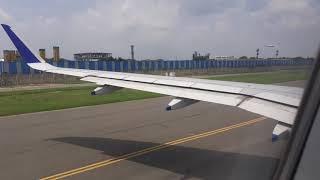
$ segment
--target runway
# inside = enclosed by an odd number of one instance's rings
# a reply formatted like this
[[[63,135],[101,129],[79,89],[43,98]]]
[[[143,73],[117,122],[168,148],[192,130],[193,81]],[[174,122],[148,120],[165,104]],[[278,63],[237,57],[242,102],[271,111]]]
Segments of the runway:
[[[21,115],[0,118],[0,151],[1,157],[0,166],[1,170],[0,179],[37,179],[49,177],[68,179],[201,179],[269,179],[274,169],[286,140],[281,139],[276,143],[271,143],[271,133],[276,121],[266,119],[262,119],[256,122],[238,127],[240,123],[246,123],[262,117],[236,108],[201,102],[187,108],[170,112],[163,111],[169,100],[169,96],[151,99],[95,106]],[[65,176],[53,176],[91,165],[94,167]],[[173,141],[179,143],[163,148],[158,148],[146,153],[138,153]],[[138,152],[137,155],[114,162],[119,157]],[[93,166],[105,161],[113,162],[102,166]],[[188,138],[186,142],[181,142],[184,138]],[[234,125],[232,129],[227,128]],[[203,136],[206,132],[208,136]]]

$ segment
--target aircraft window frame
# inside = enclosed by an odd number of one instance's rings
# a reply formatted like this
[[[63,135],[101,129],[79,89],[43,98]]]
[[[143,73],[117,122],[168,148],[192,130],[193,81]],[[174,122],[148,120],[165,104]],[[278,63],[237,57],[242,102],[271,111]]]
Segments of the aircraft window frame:
[[[320,100],[320,50],[316,60],[314,63],[314,67],[310,76],[307,84],[305,88],[303,97],[299,107],[297,115],[295,119],[295,123],[292,129],[292,133],[283,155],[280,159],[280,161],[276,171],[272,179],[281,179],[279,180],[293,179],[297,170],[305,148],[310,133],[316,119],[317,113],[319,108]]]
[[[302,180],[309,179],[319,179],[320,175],[320,171],[318,171],[318,167],[315,163],[320,162],[320,157],[316,155],[319,153],[320,147],[319,137],[320,135],[320,109],[319,107],[317,114],[317,115],[311,130],[302,155],[294,177],[295,180],[302,179]]]

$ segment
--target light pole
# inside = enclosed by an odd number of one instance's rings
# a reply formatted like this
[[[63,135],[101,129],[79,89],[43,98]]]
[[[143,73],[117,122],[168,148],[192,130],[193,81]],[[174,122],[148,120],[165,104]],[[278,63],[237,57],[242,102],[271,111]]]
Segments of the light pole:
[[[2,59],[0,59],[1,68],[0,79],[0,85],[4,84],[3,83],[3,78],[4,64],[4,60]]]
[[[1,76],[4,70],[4,59],[0,59],[1,67]]]

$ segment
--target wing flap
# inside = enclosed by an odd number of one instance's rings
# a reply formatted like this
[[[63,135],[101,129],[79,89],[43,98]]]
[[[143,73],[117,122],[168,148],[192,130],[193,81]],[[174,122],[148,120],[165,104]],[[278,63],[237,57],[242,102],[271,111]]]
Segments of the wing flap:
[[[209,90],[216,91],[226,92],[233,93],[240,93],[240,92],[242,89],[243,88],[228,86],[217,84],[210,84],[200,83],[196,83],[191,86],[191,87],[199,89]]]
[[[193,89],[184,88],[180,87],[167,86],[154,84],[150,84],[138,82],[127,81],[111,79],[107,79],[95,77],[85,77],[80,80],[96,83],[100,85],[108,85],[139,90],[144,91],[152,92],[167,95],[191,99],[209,102],[212,102],[226,105],[235,106],[241,102],[245,97],[240,95],[229,94],[216,92],[211,92],[209,93],[205,91]]]
[[[278,102],[280,100],[282,101],[279,103],[284,103],[290,105],[298,107],[300,103],[300,99],[291,97],[289,96],[278,94],[277,94],[270,92],[261,92],[263,93],[259,93],[253,96],[255,97],[263,99],[267,99],[271,101]]]
[[[195,83],[181,80],[180,81],[178,80],[170,79],[160,78],[162,79],[158,78],[160,79],[155,79],[157,80],[153,82],[154,84],[169,85],[174,86],[185,87],[189,87],[193,84]]]
[[[155,84],[151,84],[138,82],[127,81],[112,79],[108,79],[96,77],[85,77],[80,80],[96,83],[100,85],[108,85],[139,90],[162,94],[177,97],[209,102],[226,105],[232,106],[236,106],[242,109],[269,117],[287,124],[293,124],[294,119],[296,114],[296,108],[277,103],[255,98],[242,95],[233,94],[217,92],[195,89]]]
[[[148,77],[138,76],[129,76],[125,78],[124,79],[124,80],[133,81],[144,82],[148,83],[152,83],[158,79]]]
[[[238,105],[239,108],[244,109],[248,111],[263,115],[270,118],[275,119],[284,123],[292,125],[297,112],[296,108],[277,103],[255,98],[249,98]]]

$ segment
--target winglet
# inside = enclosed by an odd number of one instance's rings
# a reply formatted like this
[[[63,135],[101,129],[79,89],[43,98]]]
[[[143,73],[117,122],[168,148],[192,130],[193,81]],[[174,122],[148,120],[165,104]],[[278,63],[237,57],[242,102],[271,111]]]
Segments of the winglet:
[[[1,24],[3,28],[7,27],[5,28],[12,28],[10,26],[5,24]]]
[[[272,142],[274,142],[278,140],[279,136],[275,134],[272,134]]]
[[[10,26],[5,24],[1,24],[1,25],[13,43],[17,49],[21,56],[23,60],[27,63],[38,63],[45,62],[40,58],[38,57],[33,53],[32,52],[19,37],[12,31]]]
[[[291,127],[289,126],[281,123],[281,122],[277,122],[279,123],[274,127],[274,129],[272,133],[272,142],[277,141],[281,135],[281,137],[282,137],[286,135],[289,131],[290,133]]]

